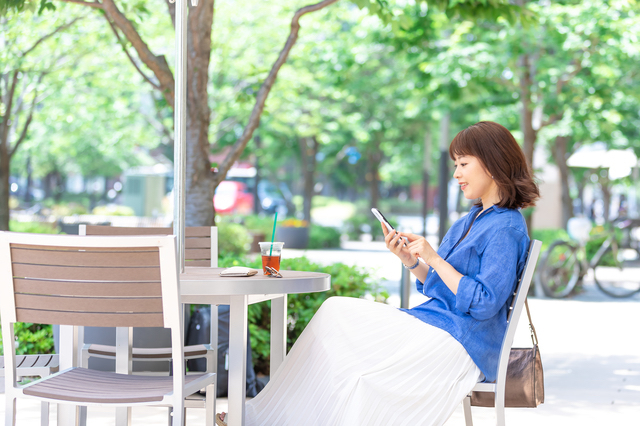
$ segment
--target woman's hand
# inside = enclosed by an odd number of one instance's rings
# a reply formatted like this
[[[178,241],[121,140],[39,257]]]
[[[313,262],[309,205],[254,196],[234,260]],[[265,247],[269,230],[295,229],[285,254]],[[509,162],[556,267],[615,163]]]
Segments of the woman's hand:
[[[386,247],[399,258],[405,265],[410,266],[414,264],[416,259],[409,251],[408,247],[404,245],[405,241],[398,232],[392,232],[388,231],[385,225],[381,223],[381,225],[385,238]]]
[[[408,246],[408,250],[411,255],[416,257],[420,257],[427,265],[432,266],[440,257],[425,238],[411,233],[400,233],[399,235],[407,238],[409,242]]]

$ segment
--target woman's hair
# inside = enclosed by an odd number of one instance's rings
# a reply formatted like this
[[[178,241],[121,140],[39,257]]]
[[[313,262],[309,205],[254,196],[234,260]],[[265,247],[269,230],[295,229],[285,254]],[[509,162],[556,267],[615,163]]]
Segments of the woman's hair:
[[[449,148],[450,157],[455,161],[456,156],[468,155],[478,158],[486,170],[493,178],[498,187],[500,199],[497,205],[501,207],[512,208],[522,208],[534,206],[536,201],[540,196],[538,187],[522,150],[511,133],[504,127],[498,123],[487,121],[481,121],[459,132],[453,140]]]

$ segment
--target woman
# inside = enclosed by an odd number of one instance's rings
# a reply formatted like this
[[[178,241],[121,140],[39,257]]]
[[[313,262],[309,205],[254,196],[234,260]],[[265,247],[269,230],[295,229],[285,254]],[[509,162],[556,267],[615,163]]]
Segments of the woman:
[[[478,200],[469,213],[454,223],[436,252],[425,238],[409,233],[390,233],[382,226],[387,246],[415,276],[418,290],[430,299],[413,309],[400,310],[390,306],[359,299],[337,297],[328,299],[317,312],[265,389],[246,405],[246,426],[408,425],[442,425],[479,380],[495,381],[500,346],[506,327],[507,312],[514,288],[524,267],[529,243],[525,221],[518,209],[534,205],[539,193],[522,151],[509,131],[498,123],[480,122],[460,132],[451,143],[449,152],[456,165],[454,174],[466,198]],[[217,424],[224,425],[224,415],[218,415]]]

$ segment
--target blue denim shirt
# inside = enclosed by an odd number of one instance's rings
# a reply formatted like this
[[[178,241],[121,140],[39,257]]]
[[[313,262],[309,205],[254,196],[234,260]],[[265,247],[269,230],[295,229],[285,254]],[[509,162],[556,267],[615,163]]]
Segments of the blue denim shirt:
[[[516,284],[523,271],[530,242],[524,218],[518,210],[493,206],[474,220],[482,208],[474,206],[467,215],[455,222],[442,241],[437,253],[463,275],[456,294],[449,289],[435,271],[431,268],[424,283],[416,280],[417,290],[431,298],[419,306],[404,311],[423,321],[446,331],[461,343],[484,375],[487,382],[496,380],[499,353],[507,323],[507,315]],[[473,224],[466,238],[462,239]]]

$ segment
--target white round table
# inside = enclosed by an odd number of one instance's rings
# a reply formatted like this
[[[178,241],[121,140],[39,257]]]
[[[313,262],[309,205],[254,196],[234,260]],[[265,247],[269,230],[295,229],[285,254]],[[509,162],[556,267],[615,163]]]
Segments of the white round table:
[[[228,426],[244,426],[244,420],[246,389],[246,365],[247,317],[248,305],[271,299],[271,312],[270,375],[274,374],[282,363],[286,354],[287,294],[294,294],[326,291],[331,288],[329,274],[321,273],[281,270],[282,278],[275,278],[263,275],[261,269],[258,274],[250,277],[221,277],[220,273],[225,268],[197,267],[186,267],[184,273],[180,274],[180,290],[182,303],[219,305],[226,304],[230,305],[228,392],[229,413],[227,419]]]

